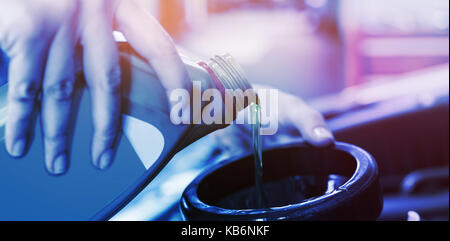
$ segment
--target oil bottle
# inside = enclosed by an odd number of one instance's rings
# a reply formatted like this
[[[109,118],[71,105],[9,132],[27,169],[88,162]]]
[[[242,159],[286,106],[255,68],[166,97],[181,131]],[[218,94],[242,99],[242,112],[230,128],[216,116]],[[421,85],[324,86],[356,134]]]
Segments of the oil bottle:
[[[202,122],[195,124],[174,124],[171,119],[167,95],[151,66],[125,42],[119,44],[120,55],[123,79],[122,84],[122,131],[130,142],[149,173],[151,173],[150,180],[156,176],[172,157],[176,153],[191,143],[208,134],[218,129],[223,128],[230,124],[224,118],[222,123],[206,124]],[[247,92],[251,92],[250,96],[254,95],[252,87],[244,75],[242,69],[229,54],[215,56],[207,61],[196,60],[182,55],[181,57],[187,69],[190,79],[198,83],[200,90],[215,89],[220,92],[222,99],[222,109],[225,116],[231,112],[234,120],[237,116],[237,112],[241,111],[251,103],[246,97]],[[200,111],[191,111],[192,120],[198,118],[205,109],[208,103],[202,103]],[[227,100],[233,100],[232,105],[227,105]]]

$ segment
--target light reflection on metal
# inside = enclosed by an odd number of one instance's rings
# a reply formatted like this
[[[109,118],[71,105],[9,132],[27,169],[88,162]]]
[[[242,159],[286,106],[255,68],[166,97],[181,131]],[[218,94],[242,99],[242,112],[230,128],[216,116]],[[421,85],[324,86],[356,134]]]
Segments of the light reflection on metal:
[[[421,219],[420,215],[416,212],[412,210],[411,210],[407,212],[407,221],[421,221]]]

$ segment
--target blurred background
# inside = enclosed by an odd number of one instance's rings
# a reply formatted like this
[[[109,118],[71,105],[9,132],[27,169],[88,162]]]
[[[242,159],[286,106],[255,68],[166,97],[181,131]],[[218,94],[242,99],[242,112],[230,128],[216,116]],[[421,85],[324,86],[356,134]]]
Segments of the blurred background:
[[[384,198],[384,208],[379,220],[448,220],[449,132],[448,128],[449,94],[449,0],[219,0],[140,0],[140,4],[158,18],[180,48],[201,57],[207,57],[226,52],[232,54],[243,67],[250,82],[270,85],[305,99],[324,114],[337,139],[363,147],[375,157],[379,165]],[[218,156],[212,145],[201,145],[208,141],[204,138],[178,154],[156,179],[124,209],[115,216],[112,220],[180,220],[178,202],[182,192],[189,182],[205,168],[226,157],[225,152]]]
[[[175,38],[178,45],[199,55],[208,56],[226,51],[235,56],[244,67],[248,76],[253,82],[274,85],[283,90],[308,98],[336,92],[346,87],[378,79],[382,77],[397,75],[448,62],[449,2],[444,0],[397,0],[393,1],[383,0],[230,0],[223,1],[217,0],[139,0],[143,6],[157,16],[164,27]]]

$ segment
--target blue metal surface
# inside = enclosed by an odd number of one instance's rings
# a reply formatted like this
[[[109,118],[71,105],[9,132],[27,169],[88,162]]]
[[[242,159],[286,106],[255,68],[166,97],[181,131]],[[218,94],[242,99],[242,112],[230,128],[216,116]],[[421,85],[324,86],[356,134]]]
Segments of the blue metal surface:
[[[49,175],[44,169],[44,158],[39,123],[37,123],[33,142],[29,151],[26,156],[20,159],[15,159],[9,156],[4,147],[4,140],[0,141],[0,220],[78,220],[101,219],[107,216],[123,203],[133,197],[132,193],[137,191],[139,184],[143,182],[145,169],[128,142],[126,138],[122,138],[117,153],[116,159],[111,168],[105,171],[99,171],[91,164],[90,153],[90,148],[92,129],[90,108],[88,95],[85,93],[81,103],[74,136],[70,168],[67,174],[57,177]],[[3,137],[4,125],[0,125],[0,133]]]

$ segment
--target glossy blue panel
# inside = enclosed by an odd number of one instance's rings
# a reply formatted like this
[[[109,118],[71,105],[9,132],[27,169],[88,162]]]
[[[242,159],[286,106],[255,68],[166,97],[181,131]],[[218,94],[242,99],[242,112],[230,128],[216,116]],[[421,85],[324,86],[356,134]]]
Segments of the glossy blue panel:
[[[7,82],[7,78],[8,62],[7,56],[0,50],[0,86],[1,86]]]
[[[11,158],[5,151],[3,138],[4,126],[0,125],[0,176],[0,220],[82,220],[91,219],[99,212],[106,213],[110,212],[121,203],[137,186],[138,180],[142,179],[145,169],[126,138],[122,137],[117,153],[116,159],[111,168],[105,171],[99,171],[91,164],[90,155],[90,145],[92,132],[90,104],[88,92],[85,92],[79,110],[72,148],[70,169],[65,175],[56,177],[48,174],[44,169],[43,150],[39,125],[39,120],[37,124],[34,139],[30,150],[25,157],[18,159]],[[115,200],[112,205],[106,205]],[[120,196],[118,200],[114,199]]]

